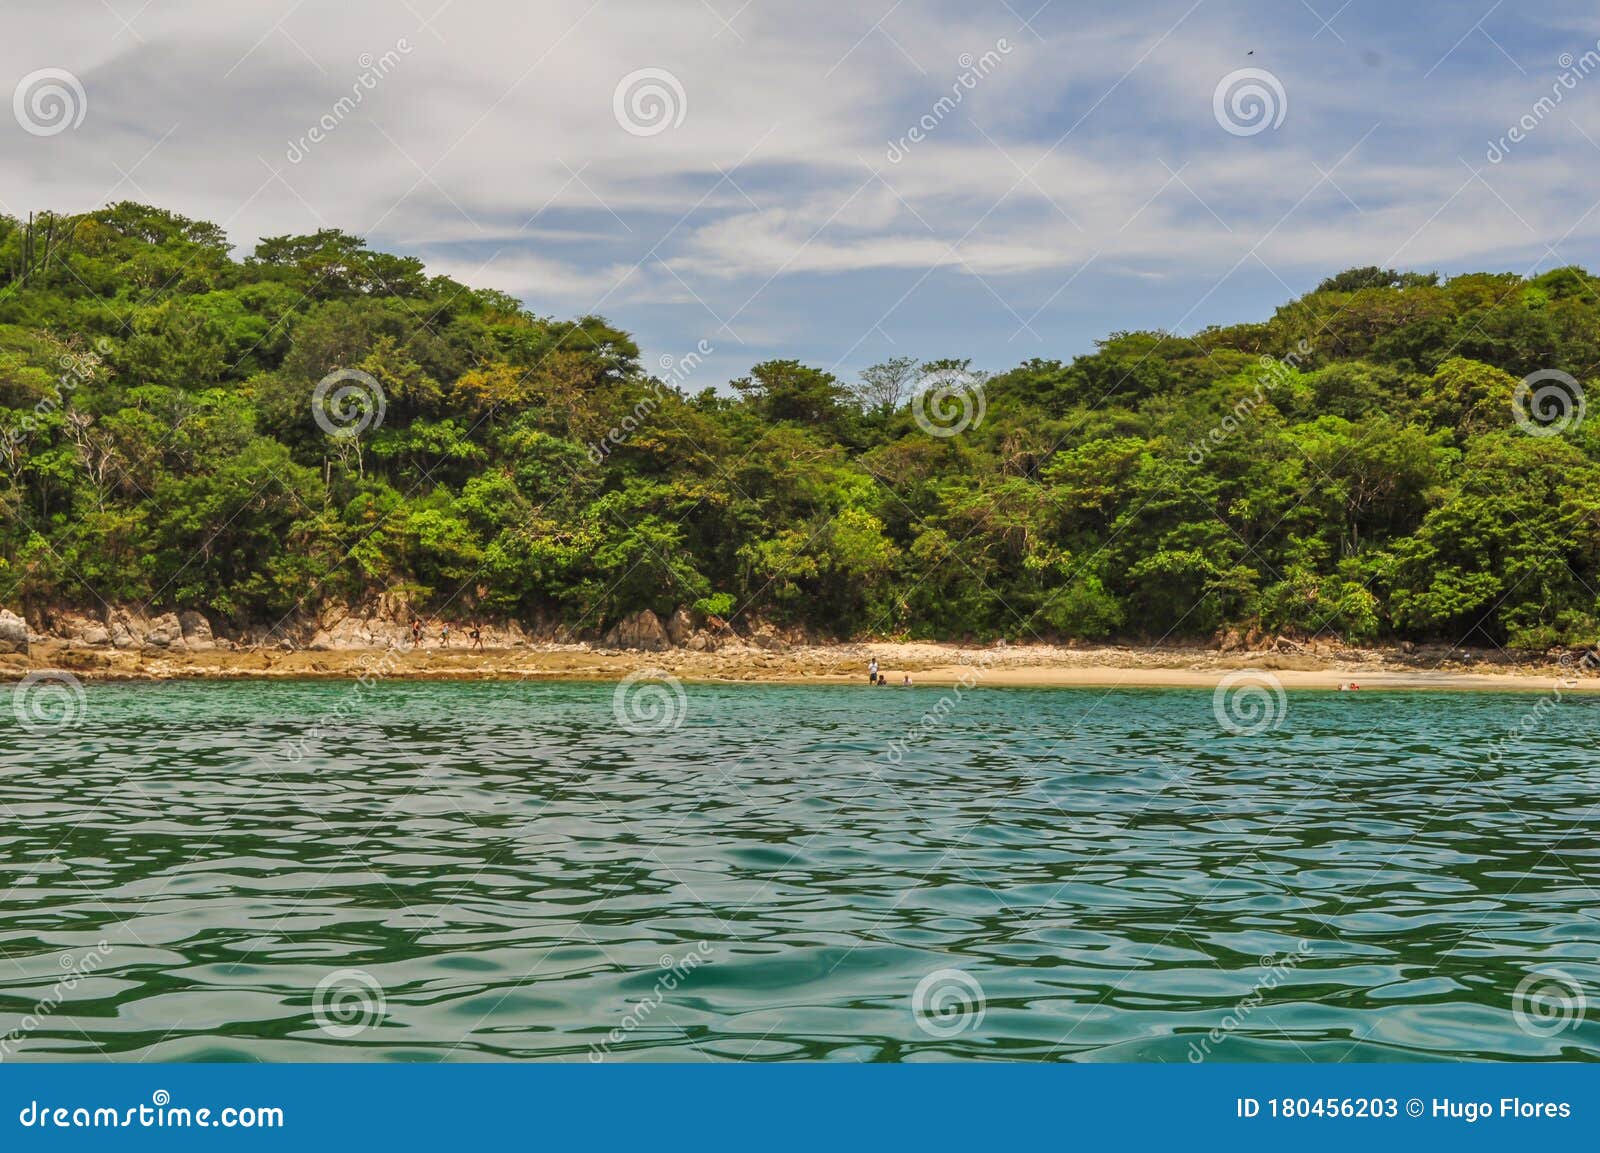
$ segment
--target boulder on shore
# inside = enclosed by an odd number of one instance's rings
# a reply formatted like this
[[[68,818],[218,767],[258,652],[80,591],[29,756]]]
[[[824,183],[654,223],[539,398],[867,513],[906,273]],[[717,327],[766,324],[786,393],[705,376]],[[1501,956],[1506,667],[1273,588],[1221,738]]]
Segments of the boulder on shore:
[[[789,643],[777,627],[770,622],[759,618],[752,618],[748,623],[748,632],[747,639],[750,644],[761,650],[782,651],[789,647]]]
[[[64,612],[56,616],[52,631],[58,636],[65,638],[70,649],[92,649],[108,647],[111,643],[111,635],[105,625],[96,619],[76,613]]]
[[[143,633],[141,624],[129,613],[123,609],[114,609],[107,613],[106,626],[113,646],[118,649],[135,649],[140,647]]]
[[[664,626],[672,645],[682,647],[696,631],[695,618],[688,610],[680,606],[671,615]]]
[[[25,654],[29,652],[29,635],[26,623],[23,619],[8,610],[0,609],[0,652],[13,652]]]
[[[663,651],[673,646],[666,629],[653,611],[645,609],[622,619],[606,634],[603,643],[609,647],[649,651]]]
[[[177,649],[182,650],[185,646],[182,626],[176,613],[169,612],[161,615],[150,621],[148,629],[143,639],[144,647],[162,649]]]
[[[178,614],[182,637],[189,650],[208,650],[216,647],[214,634],[208,619],[198,612],[190,610]]]

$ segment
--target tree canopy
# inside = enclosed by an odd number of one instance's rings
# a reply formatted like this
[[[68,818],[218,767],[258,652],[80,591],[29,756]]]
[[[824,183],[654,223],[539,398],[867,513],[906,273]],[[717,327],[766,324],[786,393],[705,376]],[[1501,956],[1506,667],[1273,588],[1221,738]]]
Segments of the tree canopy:
[[[7,604],[198,609],[237,625],[269,623],[325,602],[363,603],[387,592],[440,612],[550,620],[597,632],[631,611],[686,606],[809,626],[824,634],[949,638],[1197,638],[1229,625],[1350,638],[1466,639],[1529,647],[1600,640],[1600,421],[1582,422],[1581,394],[1600,378],[1600,280],[1572,266],[1527,279],[1508,274],[1434,275],[1365,267],[1336,274],[1265,321],[1194,333],[1116,332],[1073,360],[1035,359],[988,377],[960,357],[896,358],[849,381],[792,359],[760,363],[727,386],[688,393],[646,371],[633,338],[599,317],[542,318],[502,293],[472,289],[339,231],[266,239],[237,261],[220,227],[127,202],[87,214],[0,218],[0,596]]]

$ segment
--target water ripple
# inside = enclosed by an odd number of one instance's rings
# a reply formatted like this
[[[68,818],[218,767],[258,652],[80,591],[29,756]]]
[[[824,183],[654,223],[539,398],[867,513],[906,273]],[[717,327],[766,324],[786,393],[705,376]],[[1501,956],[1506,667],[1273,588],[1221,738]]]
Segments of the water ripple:
[[[681,727],[637,736],[617,727],[609,684],[330,684],[91,686],[81,726],[63,733],[28,732],[0,708],[0,885],[0,1058],[145,1060],[822,1059],[1290,1060],[1600,1059],[1600,922],[1589,882],[1600,851],[1595,702],[1568,699],[1496,757],[1533,702],[1514,695],[1294,694],[1281,728],[1251,737],[1222,732],[1206,692],[977,690],[940,709],[940,690],[690,686]]]

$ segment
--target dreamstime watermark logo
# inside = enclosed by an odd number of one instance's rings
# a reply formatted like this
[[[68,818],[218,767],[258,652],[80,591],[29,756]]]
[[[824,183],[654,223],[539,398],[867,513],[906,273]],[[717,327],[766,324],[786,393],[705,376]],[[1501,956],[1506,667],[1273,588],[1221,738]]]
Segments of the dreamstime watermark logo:
[[[1280,358],[1263,355],[1258,360],[1259,371],[1255,390],[1234,404],[1230,412],[1201,439],[1191,442],[1185,456],[1192,465],[1201,465],[1214,449],[1219,446],[1255,415],[1256,410],[1289,381],[1290,377],[1313,352],[1308,340],[1303,338],[1297,342],[1295,350]]]
[[[46,1018],[54,1013],[83,979],[95,972],[113,951],[106,941],[100,940],[93,951],[85,952],[80,959],[69,953],[61,954],[59,965],[65,972],[48,993],[33,1005],[31,1012],[24,1016],[6,1033],[0,1036],[0,1061],[12,1055],[14,1042],[38,1029]]]
[[[1280,80],[1272,73],[1263,69],[1247,68],[1229,73],[1218,82],[1213,95],[1213,111],[1217,122],[1227,133],[1242,137],[1253,136],[1269,128],[1276,130],[1283,123],[1287,113],[1287,94]]]
[[[1533,436],[1546,437],[1562,434],[1570,429],[1575,430],[1583,421],[1586,411],[1586,400],[1583,388],[1573,376],[1560,370],[1546,369],[1529,374],[1518,383],[1513,393],[1512,406],[1514,421],[1521,430]]]
[[[936,1038],[947,1039],[981,1026],[986,1010],[984,991],[978,979],[962,969],[943,968],[929,973],[920,980],[912,994],[911,1005],[914,1020],[921,1030]]]
[[[628,1008],[618,1025],[609,1031],[605,1039],[590,1046],[589,1059],[592,1063],[602,1062],[613,1045],[621,1044],[633,1032],[647,1023],[648,1019],[664,1002],[667,994],[675,990],[700,966],[711,963],[712,944],[703,941],[696,944],[693,951],[677,959],[670,954],[662,954],[658,964],[663,971],[658,977],[650,994],[641,998]]]
[[[343,96],[304,133],[296,140],[290,140],[285,154],[290,163],[297,165],[303,161],[313,147],[329,137],[363,102],[367,93],[375,90],[380,82],[399,66],[403,57],[415,50],[403,36],[396,42],[396,46],[377,58],[371,53],[362,53],[358,60],[361,72],[351,86],[351,95]]]
[[[64,406],[68,397],[93,376],[105,357],[113,351],[113,346],[107,338],[102,337],[96,340],[93,352],[66,352],[58,358],[58,365],[61,370],[55,389],[35,403],[32,410],[24,414],[17,425],[5,430],[4,437],[14,445],[35,431],[44,418]]]
[[[366,430],[381,427],[386,411],[386,397],[380,383],[370,374],[358,369],[338,369],[328,374],[315,386],[312,396],[313,417],[319,427],[331,437],[356,437]]]
[[[1578,82],[1600,68],[1600,39],[1594,46],[1575,58],[1571,52],[1562,53],[1556,62],[1562,70],[1551,85],[1551,95],[1541,97],[1497,140],[1489,142],[1485,157],[1493,164],[1500,164],[1516,144],[1528,138],[1565,99],[1565,94],[1575,89]]]
[[[1550,693],[1540,698],[1520,719],[1519,723],[1504,736],[1498,739],[1488,755],[1489,763],[1499,766],[1513,747],[1540,726],[1562,702],[1565,691],[1576,687],[1585,675],[1600,668],[1600,655],[1592,651],[1586,653],[1575,664],[1570,654],[1564,654],[1558,662],[1564,671]]]
[[[662,670],[653,668],[635,671],[622,679],[614,691],[612,704],[614,716],[619,726],[636,735],[648,735],[681,727],[687,715],[688,701],[684,686],[678,678]]]
[[[1581,983],[1565,971],[1557,968],[1548,968],[1531,973],[1520,982],[1513,995],[1513,1015],[1520,1029],[1531,1035],[1549,1037],[1564,1031],[1585,1017],[1587,1005],[1585,991]]]
[[[1222,728],[1233,735],[1252,736],[1281,726],[1286,716],[1288,699],[1280,680],[1271,673],[1247,669],[1231,673],[1221,679],[1214,692],[1212,705],[1215,718]]]
[[[632,71],[619,81],[613,93],[613,112],[618,125],[632,136],[650,137],[680,126],[686,117],[687,99],[683,85],[673,73],[663,68],[651,67]]]
[[[391,645],[374,658],[371,654],[363,654],[357,666],[358,674],[350,691],[344,694],[329,712],[322,715],[297,738],[291,742],[283,757],[293,763],[298,763],[307,756],[308,745],[321,739],[326,732],[343,728],[351,714],[360,706],[365,693],[393,672],[401,659],[401,650]]]
[[[966,693],[976,687],[989,667],[998,657],[986,653],[975,665],[964,660],[965,669],[949,692],[942,695],[932,707],[924,711],[916,725],[907,730],[904,736],[891,739],[885,755],[890,764],[899,765],[912,745],[921,741],[945,722],[961,702]]]
[[[1265,994],[1278,987],[1310,952],[1310,942],[1299,941],[1294,954],[1282,956],[1271,954],[1261,956],[1258,962],[1264,974],[1255,981],[1251,992],[1234,1005],[1219,1024],[1197,1041],[1190,1041],[1188,1059],[1192,1063],[1201,1063],[1210,1055],[1213,1048],[1224,1041],[1244,1024],[1246,1020],[1265,1000]]]
[[[320,981],[313,996],[313,1018],[318,1028],[334,1038],[349,1039],[377,1024],[386,1014],[386,1002],[382,984],[368,972],[354,967],[332,971]]]
[[[158,1129],[163,1131],[194,1128],[205,1129],[225,1129],[284,1128],[285,1122],[284,1109],[274,1106],[248,1106],[205,1107],[173,1106],[170,1091],[158,1089],[151,1094],[150,1103],[124,1107],[99,1104],[88,1106],[41,1106],[35,1099],[19,1111],[18,1123],[25,1128],[58,1129]]]
[[[914,422],[926,433],[936,437],[951,437],[980,426],[986,414],[986,396],[983,381],[979,376],[960,369],[942,369],[929,373],[920,383],[920,390],[911,402]]]
[[[609,429],[603,437],[587,446],[587,455],[594,465],[602,464],[615,448],[625,443],[632,435],[664,403],[667,386],[677,387],[687,381],[701,365],[704,358],[715,351],[714,346],[702,338],[694,350],[680,357],[663,354],[658,361],[663,375],[650,381],[650,394],[641,399],[619,424]]]
[[[16,121],[29,134],[40,137],[50,137],[81,126],[88,112],[88,99],[84,86],[73,73],[61,68],[44,68],[26,75],[18,82],[13,94],[13,110]]]
[[[12,707],[16,719],[25,730],[40,732],[58,732],[78,725],[82,719],[86,704],[85,691],[80,681],[72,674],[63,670],[48,669],[29,672],[15,686],[12,693]]]
[[[952,84],[949,95],[943,95],[896,141],[889,142],[885,155],[890,164],[899,164],[913,146],[925,139],[964,101],[966,93],[976,89],[979,81],[990,75],[1013,50],[1007,39],[1001,36],[995,43],[994,47],[975,57],[971,52],[960,53],[957,62],[962,71]]]

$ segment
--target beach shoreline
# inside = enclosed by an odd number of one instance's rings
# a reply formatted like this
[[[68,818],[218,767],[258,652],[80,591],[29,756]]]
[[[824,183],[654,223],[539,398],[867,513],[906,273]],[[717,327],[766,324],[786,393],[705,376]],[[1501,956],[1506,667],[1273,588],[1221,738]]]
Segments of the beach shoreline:
[[[867,684],[867,662],[875,657],[889,686],[900,687],[908,675],[915,686],[1103,688],[1131,687],[1210,688],[1251,673],[1274,678],[1285,690],[1335,690],[1352,685],[1370,690],[1600,691],[1600,665],[1584,665],[1580,657],[1516,660],[1502,653],[1328,647],[1295,651],[1226,651],[1201,647],[976,646],[925,642],[867,642],[698,652],[677,648],[658,651],[617,650],[583,644],[552,644],[474,651],[463,645],[329,650],[221,647],[198,651],[84,649],[64,642],[35,643],[29,653],[0,656],[0,680],[16,682],[31,672],[60,669],[82,681],[259,680],[616,680],[646,672],[673,676],[685,682],[789,684]]]

